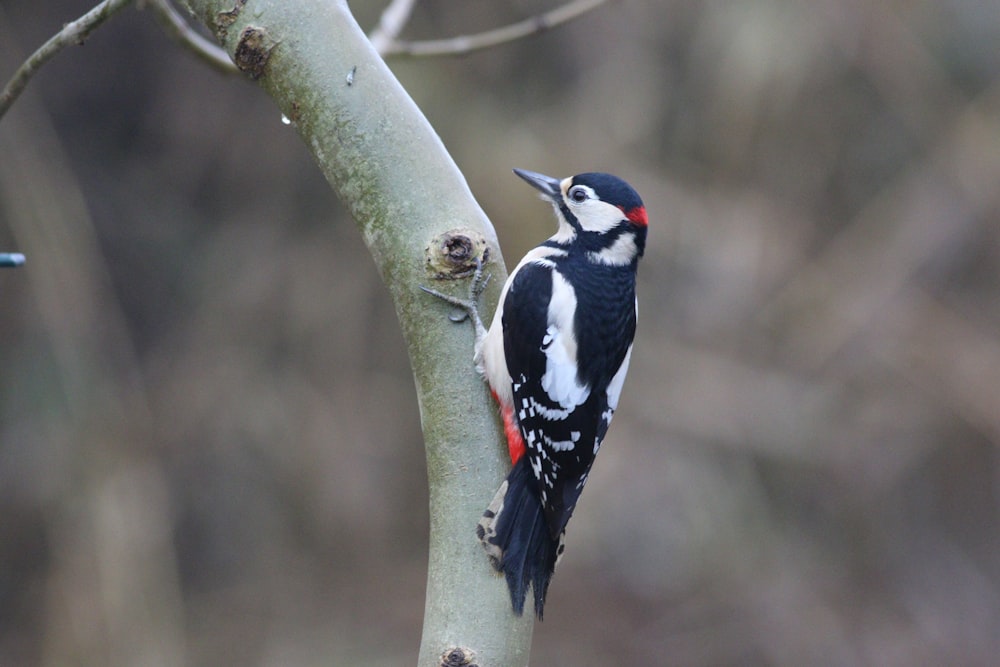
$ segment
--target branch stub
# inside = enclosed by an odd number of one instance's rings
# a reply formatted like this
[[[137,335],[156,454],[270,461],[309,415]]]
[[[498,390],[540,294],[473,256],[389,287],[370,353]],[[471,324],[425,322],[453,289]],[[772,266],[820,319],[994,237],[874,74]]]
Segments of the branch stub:
[[[276,44],[264,28],[249,25],[242,31],[233,58],[236,66],[255,80],[260,78],[263,74],[271,53]]]
[[[475,653],[469,649],[458,647],[454,647],[447,650],[441,657],[440,667],[478,667],[472,662],[475,657]]]
[[[475,270],[477,257],[484,264],[489,262],[490,254],[486,239],[480,233],[467,229],[454,229],[435,237],[425,249],[427,269],[438,279],[457,279],[471,276]]]
[[[216,13],[215,22],[216,35],[219,42],[224,42],[228,32],[228,28],[235,22],[247,0],[237,0],[232,10]]]

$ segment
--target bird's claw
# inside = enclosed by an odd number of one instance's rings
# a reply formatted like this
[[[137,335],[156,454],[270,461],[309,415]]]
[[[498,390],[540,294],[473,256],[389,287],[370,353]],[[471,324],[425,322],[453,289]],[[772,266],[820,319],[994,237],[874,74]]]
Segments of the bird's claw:
[[[469,288],[469,299],[463,299],[442,293],[437,290],[420,285],[417,286],[425,292],[443,300],[459,309],[459,311],[449,315],[449,320],[455,323],[461,323],[471,318],[477,326],[477,331],[482,328],[478,310],[478,300],[490,281],[491,274],[483,275],[483,266],[481,257],[476,257],[476,267]]]
[[[472,281],[470,285],[470,299],[475,302],[485,289],[492,278],[492,274],[483,275],[483,268],[482,257],[476,256],[476,268],[473,274]]]

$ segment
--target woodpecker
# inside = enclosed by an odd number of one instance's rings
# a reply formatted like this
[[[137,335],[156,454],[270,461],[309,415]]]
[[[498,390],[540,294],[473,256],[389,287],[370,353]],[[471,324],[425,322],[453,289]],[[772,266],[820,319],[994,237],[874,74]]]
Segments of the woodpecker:
[[[603,173],[584,173],[561,180],[516,168],[513,172],[535,188],[553,205],[559,223],[555,234],[525,255],[506,281],[489,330],[479,319],[477,299],[485,284],[478,264],[467,301],[424,288],[424,290],[462,308],[477,330],[474,360],[499,405],[513,467],[475,529],[493,567],[505,576],[515,613],[521,616],[529,586],[533,589],[535,613],[541,619],[548,586],[562,551],[566,528],[614,414],[628,368],[637,321],[636,276],[638,261],[644,252],[647,230],[647,212],[637,192],[622,179]]]

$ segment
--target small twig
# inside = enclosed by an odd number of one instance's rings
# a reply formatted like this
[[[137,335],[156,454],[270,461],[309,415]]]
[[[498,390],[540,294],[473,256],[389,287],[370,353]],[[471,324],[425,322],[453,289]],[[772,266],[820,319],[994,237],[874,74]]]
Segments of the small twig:
[[[35,73],[47,62],[65,47],[75,44],[82,44],[90,34],[107,19],[133,2],[133,0],[104,0],[77,20],[65,24],[61,30],[33,53],[18,69],[0,94],[0,117],[2,117],[22,92]]]
[[[385,51],[396,43],[397,38],[408,21],[417,0],[393,0],[383,12],[377,25],[370,35],[369,38],[378,53],[384,55]]]
[[[165,31],[181,45],[190,50],[203,61],[217,70],[229,74],[235,74],[240,72],[226,51],[196,31],[173,6],[168,0],[146,0],[149,6]]]
[[[607,0],[573,0],[547,12],[500,28],[476,34],[438,40],[414,41],[393,40],[378,52],[384,57],[404,55],[409,56],[433,56],[465,54],[477,50],[488,48],[552,28],[576,18],[604,4]]]

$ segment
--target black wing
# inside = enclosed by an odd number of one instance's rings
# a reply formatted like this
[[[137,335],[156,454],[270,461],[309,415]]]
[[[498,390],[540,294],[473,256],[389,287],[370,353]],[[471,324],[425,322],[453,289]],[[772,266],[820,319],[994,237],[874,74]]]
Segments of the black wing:
[[[504,348],[507,367],[512,379],[515,414],[525,440],[527,452],[552,539],[558,539],[572,513],[610,419],[606,387],[591,387],[581,404],[568,407],[558,402],[543,386],[543,378],[551,365],[556,365],[562,376],[557,382],[580,381],[569,369],[576,365],[574,360],[560,366],[545,351],[561,333],[550,320],[549,305],[553,290],[553,267],[547,264],[532,263],[523,266],[516,274],[506,296],[503,312]]]

